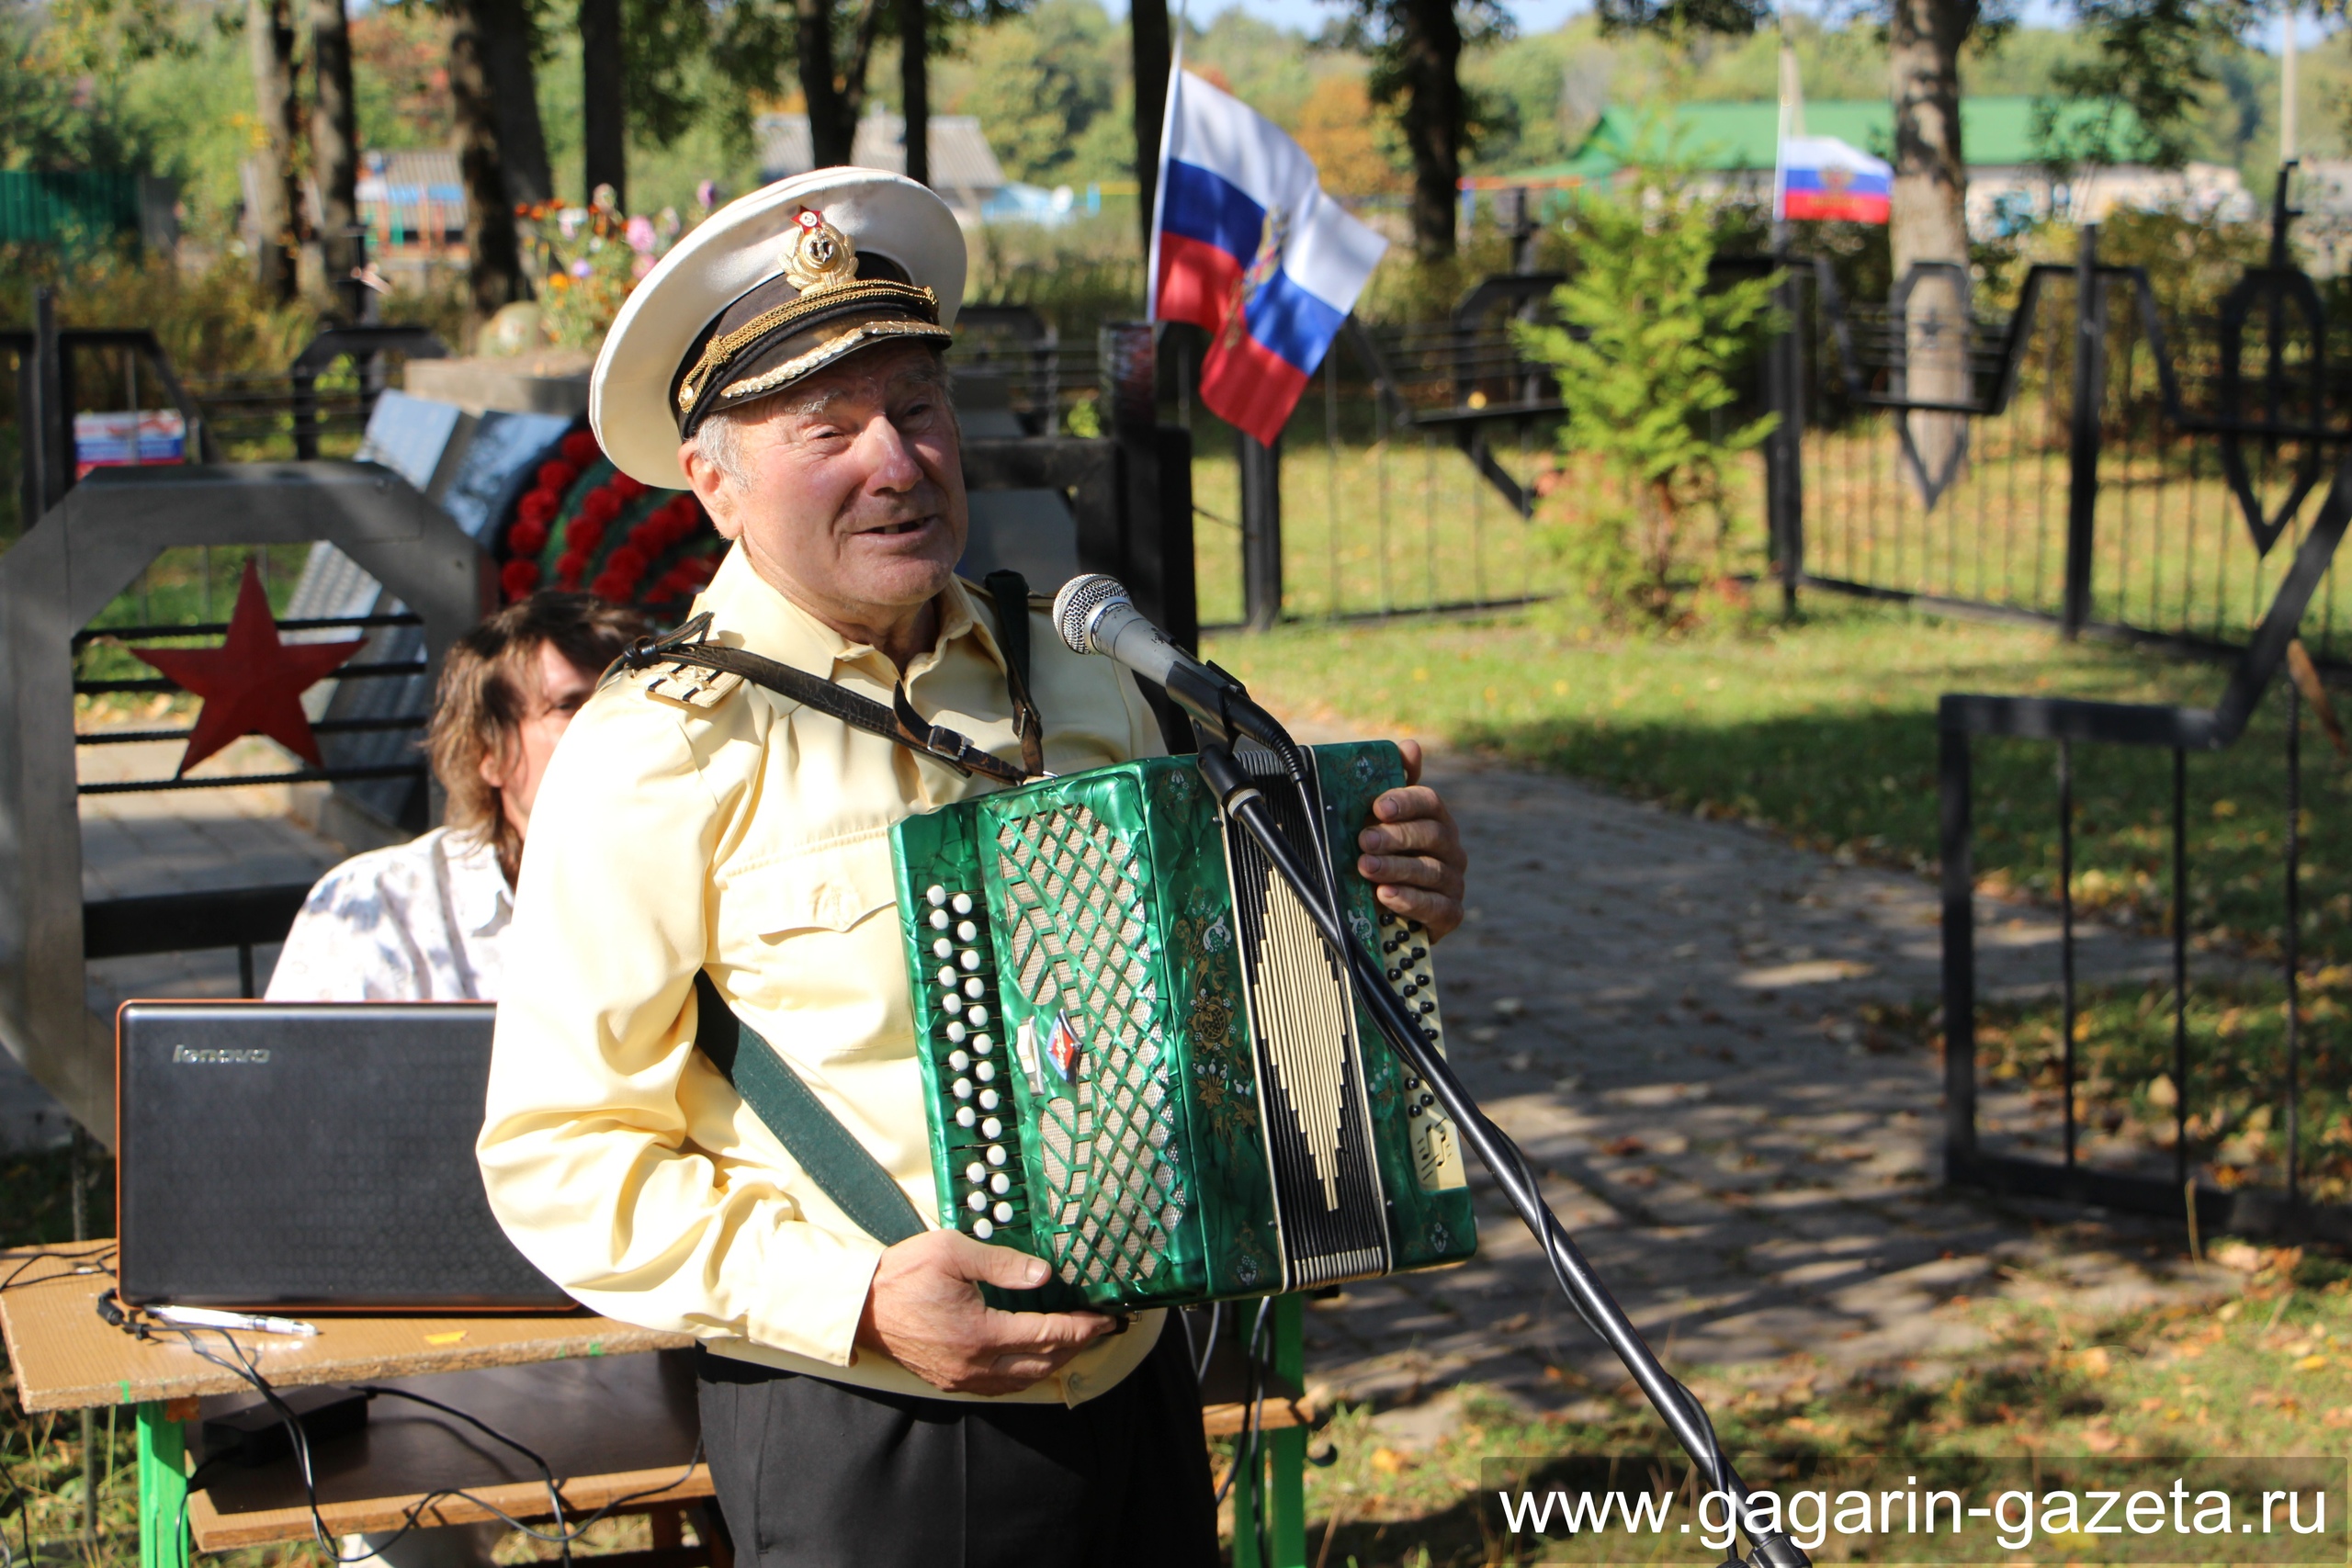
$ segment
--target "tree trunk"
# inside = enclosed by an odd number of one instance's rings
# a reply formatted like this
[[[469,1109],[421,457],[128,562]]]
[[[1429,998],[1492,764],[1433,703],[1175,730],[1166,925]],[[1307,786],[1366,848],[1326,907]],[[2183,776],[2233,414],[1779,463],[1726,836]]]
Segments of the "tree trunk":
[[[520,295],[522,278],[515,222],[502,159],[499,120],[482,15],[483,0],[450,0],[449,77],[461,177],[467,192],[467,240],[469,269],[470,313],[476,327]]]
[[[901,42],[901,92],[904,124],[905,172],[908,178],[925,185],[933,183],[928,156],[929,108],[927,59],[928,35],[924,0],[899,0],[899,30]]]
[[[553,200],[552,175],[536,95],[533,36],[529,12],[524,0],[474,0],[483,40],[485,68],[493,95],[492,103],[497,124],[506,199],[511,206],[535,205]]]
[[[322,268],[328,287],[343,300],[347,315],[356,321],[364,312],[366,287],[355,278],[366,260],[356,200],[358,156],[348,22],[343,0],[309,0],[308,9],[314,77],[314,100],[311,129],[314,176],[320,195],[320,242]]]
[[[265,287],[279,302],[292,301],[299,289],[298,257],[301,211],[296,154],[297,113],[293,65],[294,34],[288,0],[247,0],[247,40],[262,145],[254,154],[261,172],[254,183],[253,225],[256,237],[256,271]]]
[[[1968,250],[1964,207],[1966,179],[1959,110],[1958,56],[1978,17],[1976,0],[1894,0],[1889,34],[1894,151],[1890,240],[1896,288],[1917,263],[1952,264],[1960,271],[1922,274],[1910,290],[1905,319],[1905,396],[1924,401],[1965,400],[1972,391],[1966,355],[1969,321]],[[1929,505],[1959,472],[1966,453],[1967,418],[1960,414],[1912,413],[1905,416],[1915,486]]]
[[[1414,162],[1412,220],[1417,258],[1424,262],[1445,261],[1455,254],[1457,191],[1465,110],[1458,73],[1462,39],[1451,0],[1402,0],[1396,11],[1401,32],[1396,45],[1407,101],[1400,123]]]
[[[830,0],[795,0],[797,21],[797,65],[810,123],[811,145],[815,167],[827,167],[850,164],[855,127],[854,115],[845,111],[842,94],[835,74]]]
[[[1145,245],[1148,247],[1152,228],[1171,57],[1171,37],[1166,0],[1132,0],[1129,7],[1135,100],[1136,173],[1140,191],[1140,219]],[[1157,279],[1147,279],[1147,291],[1156,290]]]
[[[624,32],[621,0],[580,0],[577,14],[582,48],[583,121],[583,192],[592,196],[600,185],[609,185],[615,192],[616,210],[627,212],[626,126]]]

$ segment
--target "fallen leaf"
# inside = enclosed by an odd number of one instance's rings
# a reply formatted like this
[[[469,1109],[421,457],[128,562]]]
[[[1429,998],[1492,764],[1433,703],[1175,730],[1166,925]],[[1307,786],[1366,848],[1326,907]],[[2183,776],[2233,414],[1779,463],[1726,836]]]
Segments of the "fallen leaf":
[[[2311,1354],[2301,1358],[2294,1363],[2296,1370],[2306,1371],[2319,1371],[2328,1366],[2328,1358],[2322,1354]]]
[[[1394,1475],[1403,1471],[1408,1466],[1405,1458],[1389,1448],[1381,1447],[1374,1450],[1369,1458],[1372,1467],[1385,1474]]]
[[[2077,1354],[2075,1359],[2076,1369],[2090,1377],[2100,1377],[2108,1374],[2111,1367],[2111,1359],[2108,1350],[2103,1347],[2093,1347]]]
[[[2263,1265],[2263,1256],[2258,1249],[2242,1241],[2230,1241],[2209,1250],[2207,1256],[2215,1263],[2239,1272],[2251,1273],[2259,1271]]]
[[[2087,1428],[2083,1435],[2083,1444],[2090,1452],[2102,1454],[2111,1452],[2120,1446],[2121,1439],[2114,1433],[2103,1428]]]

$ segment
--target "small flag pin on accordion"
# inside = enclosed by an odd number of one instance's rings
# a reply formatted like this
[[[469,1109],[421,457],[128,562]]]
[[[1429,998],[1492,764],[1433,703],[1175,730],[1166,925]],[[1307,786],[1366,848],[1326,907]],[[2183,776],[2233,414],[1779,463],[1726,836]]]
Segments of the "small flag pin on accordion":
[[[1067,1083],[1072,1079],[1080,1049],[1079,1039],[1069,1021],[1066,1010],[1056,1013],[1053,1028],[1047,1042],[1046,1054],[1059,1077]]]

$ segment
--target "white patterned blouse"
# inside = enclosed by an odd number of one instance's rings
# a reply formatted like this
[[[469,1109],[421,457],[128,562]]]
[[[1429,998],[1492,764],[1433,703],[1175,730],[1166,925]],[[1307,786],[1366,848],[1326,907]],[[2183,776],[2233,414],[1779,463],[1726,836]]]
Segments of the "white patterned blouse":
[[[503,977],[501,945],[510,921],[513,897],[492,847],[482,840],[436,828],[406,843],[363,853],[339,863],[316,883],[290,930],[265,994],[268,1000],[496,1000]]]

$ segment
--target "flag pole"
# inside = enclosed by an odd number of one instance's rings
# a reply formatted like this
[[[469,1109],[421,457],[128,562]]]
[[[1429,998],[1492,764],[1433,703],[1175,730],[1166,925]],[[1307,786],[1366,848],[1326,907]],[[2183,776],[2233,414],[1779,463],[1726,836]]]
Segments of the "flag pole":
[[[1776,253],[1786,249],[1789,238],[1788,221],[1785,215],[1788,142],[1792,136],[1804,134],[1801,86],[1789,16],[1784,9],[1780,15],[1779,107],[1771,209],[1771,245]]]

